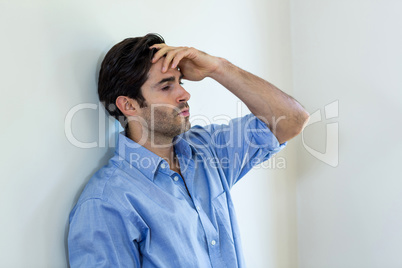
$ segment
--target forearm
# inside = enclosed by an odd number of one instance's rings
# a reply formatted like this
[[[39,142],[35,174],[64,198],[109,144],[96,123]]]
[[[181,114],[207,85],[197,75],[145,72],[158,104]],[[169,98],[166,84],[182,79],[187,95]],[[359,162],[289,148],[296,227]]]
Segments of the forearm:
[[[265,122],[277,138],[281,144],[299,134],[302,130],[309,117],[307,111],[294,99],[270,83],[258,77],[235,66],[225,59],[219,58],[219,67],[212,73],[209,76],[221,84],[243,101],[254,115],[258,117]]]
[[[248,107],[252,113],[262,119],[268,126],[277,138],[280,144],[292,138],[301,132],[309,117],[308,113],[304,109],[297,101],[268,82],[235,66],[224,59],[212,56],[193,48],[185,47],[171,47],[164,44],[156,44],[150,47],[159,49],[152,60],[153,64],[165,55],[162,72],[166,72],[167,68],[171,65],[171,68],[179,67],[184,79],[195,81],[199,81],[208,76],[216,80],[242,100]]]

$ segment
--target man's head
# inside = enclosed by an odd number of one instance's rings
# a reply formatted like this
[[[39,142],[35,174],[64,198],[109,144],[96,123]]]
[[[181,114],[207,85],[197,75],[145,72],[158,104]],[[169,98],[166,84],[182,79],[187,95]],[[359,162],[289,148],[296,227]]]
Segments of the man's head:
[[[104,104],[108,112],[118,120],[124,128],[126,123],[124,114],[116,106],[116,99],[120,96],[126,96],[136,100],[142,108],[147,105],[141,91],[141,87],[146,81],[148,77],[148,73],[152,65],[151,61],[156,49],[149,49],[150,46],[160,43],[164,43],[164,39],[160,36],[155,34],[149,34],[143,37],[128,38],[113,46],[106,55],[102,63],[99,75],[98,88],[98,93],[100,101]]]
[[[190,97],[189,93],[182,88],[181,83],[182,76],[180,72],[177,68],[172,68],[163,73],[161,73],[163,58],[152,64],[151,61],[157,49],[149,49],[154,44],[164,43],[163,38],[158,35],[153,34],[149,34],[143,37],[129,38],[117,44],[108,52],[103,61],[100,72],[98,90],[99,97],[110,114],[120,121],[123,127],[127,128],[129,119],[145,131],[167,136],[175,136],[189,129],[188,106],[187,102]]]

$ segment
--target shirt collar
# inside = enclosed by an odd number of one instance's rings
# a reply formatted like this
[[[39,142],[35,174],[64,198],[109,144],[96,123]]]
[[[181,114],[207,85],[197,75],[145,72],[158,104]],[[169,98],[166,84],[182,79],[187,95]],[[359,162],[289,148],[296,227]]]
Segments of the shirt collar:
[[[174,148],[176,153],[179,157],[184,157],[182,158],[190,159],[192,158],[192,154],[195,152],[195,148],[182,137],[185,135],[181,134],[180,134],[173,139]]]
[[[129,168],[135,168],[151,180],[153,181],[155,173],[157,169],[161,164],[161,162],[166,163],[162,166],[168,167],[167,162],[160,157],[139,144],[130,139],[125,136],[125,131],[121,131],[119,135],[118,142],[116,148],[116,154],[118,154],[120,159],[124,160],[129,163]]]
[[[130,168],[134,168],[139,171],[149,179],[154,180],[156,172],[160,171],[164,173],[169,173],[169,166],[166,160],[155,154],[139,144],[130,139],[125,135],[125,131],[120,132],[116,148],[116,154],[120,156],[118,157],[128,162]],[[176,153],[179,158],[188,159],[184,162],[186,165],[191,158],[195,148],[192,147],[187,141],[183,139],[182,135],[174,137],[174,148]]]

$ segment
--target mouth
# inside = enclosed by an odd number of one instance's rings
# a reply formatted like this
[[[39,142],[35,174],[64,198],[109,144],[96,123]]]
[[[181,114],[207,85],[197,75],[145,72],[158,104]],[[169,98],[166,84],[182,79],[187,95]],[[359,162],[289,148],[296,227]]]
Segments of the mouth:
[[[189,110],[189,108],[186,108],[182,110],[178,115],[184,117],[186,117],[190,115]]]

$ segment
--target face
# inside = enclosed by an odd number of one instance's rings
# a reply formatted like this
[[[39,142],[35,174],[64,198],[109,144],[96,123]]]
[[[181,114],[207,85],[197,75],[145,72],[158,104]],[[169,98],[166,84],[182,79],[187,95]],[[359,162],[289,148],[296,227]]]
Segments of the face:
[[[164,58],[161,58],[159,61],[153,64],[150,70],[148,79],[142,87],[142,94],[146,101],[147,106],[142,108],[138,108],[138,115],[144,120],[143,125],[148,131],[156,136],[162,136],[172,138],[181,133],[185,132],[190,128],[189,115],[189,107],[187,103],[191,95],[182,87],[181,82],[182,75],[178,69],[169,69],[167,72],[163,73],[161,71]]]

